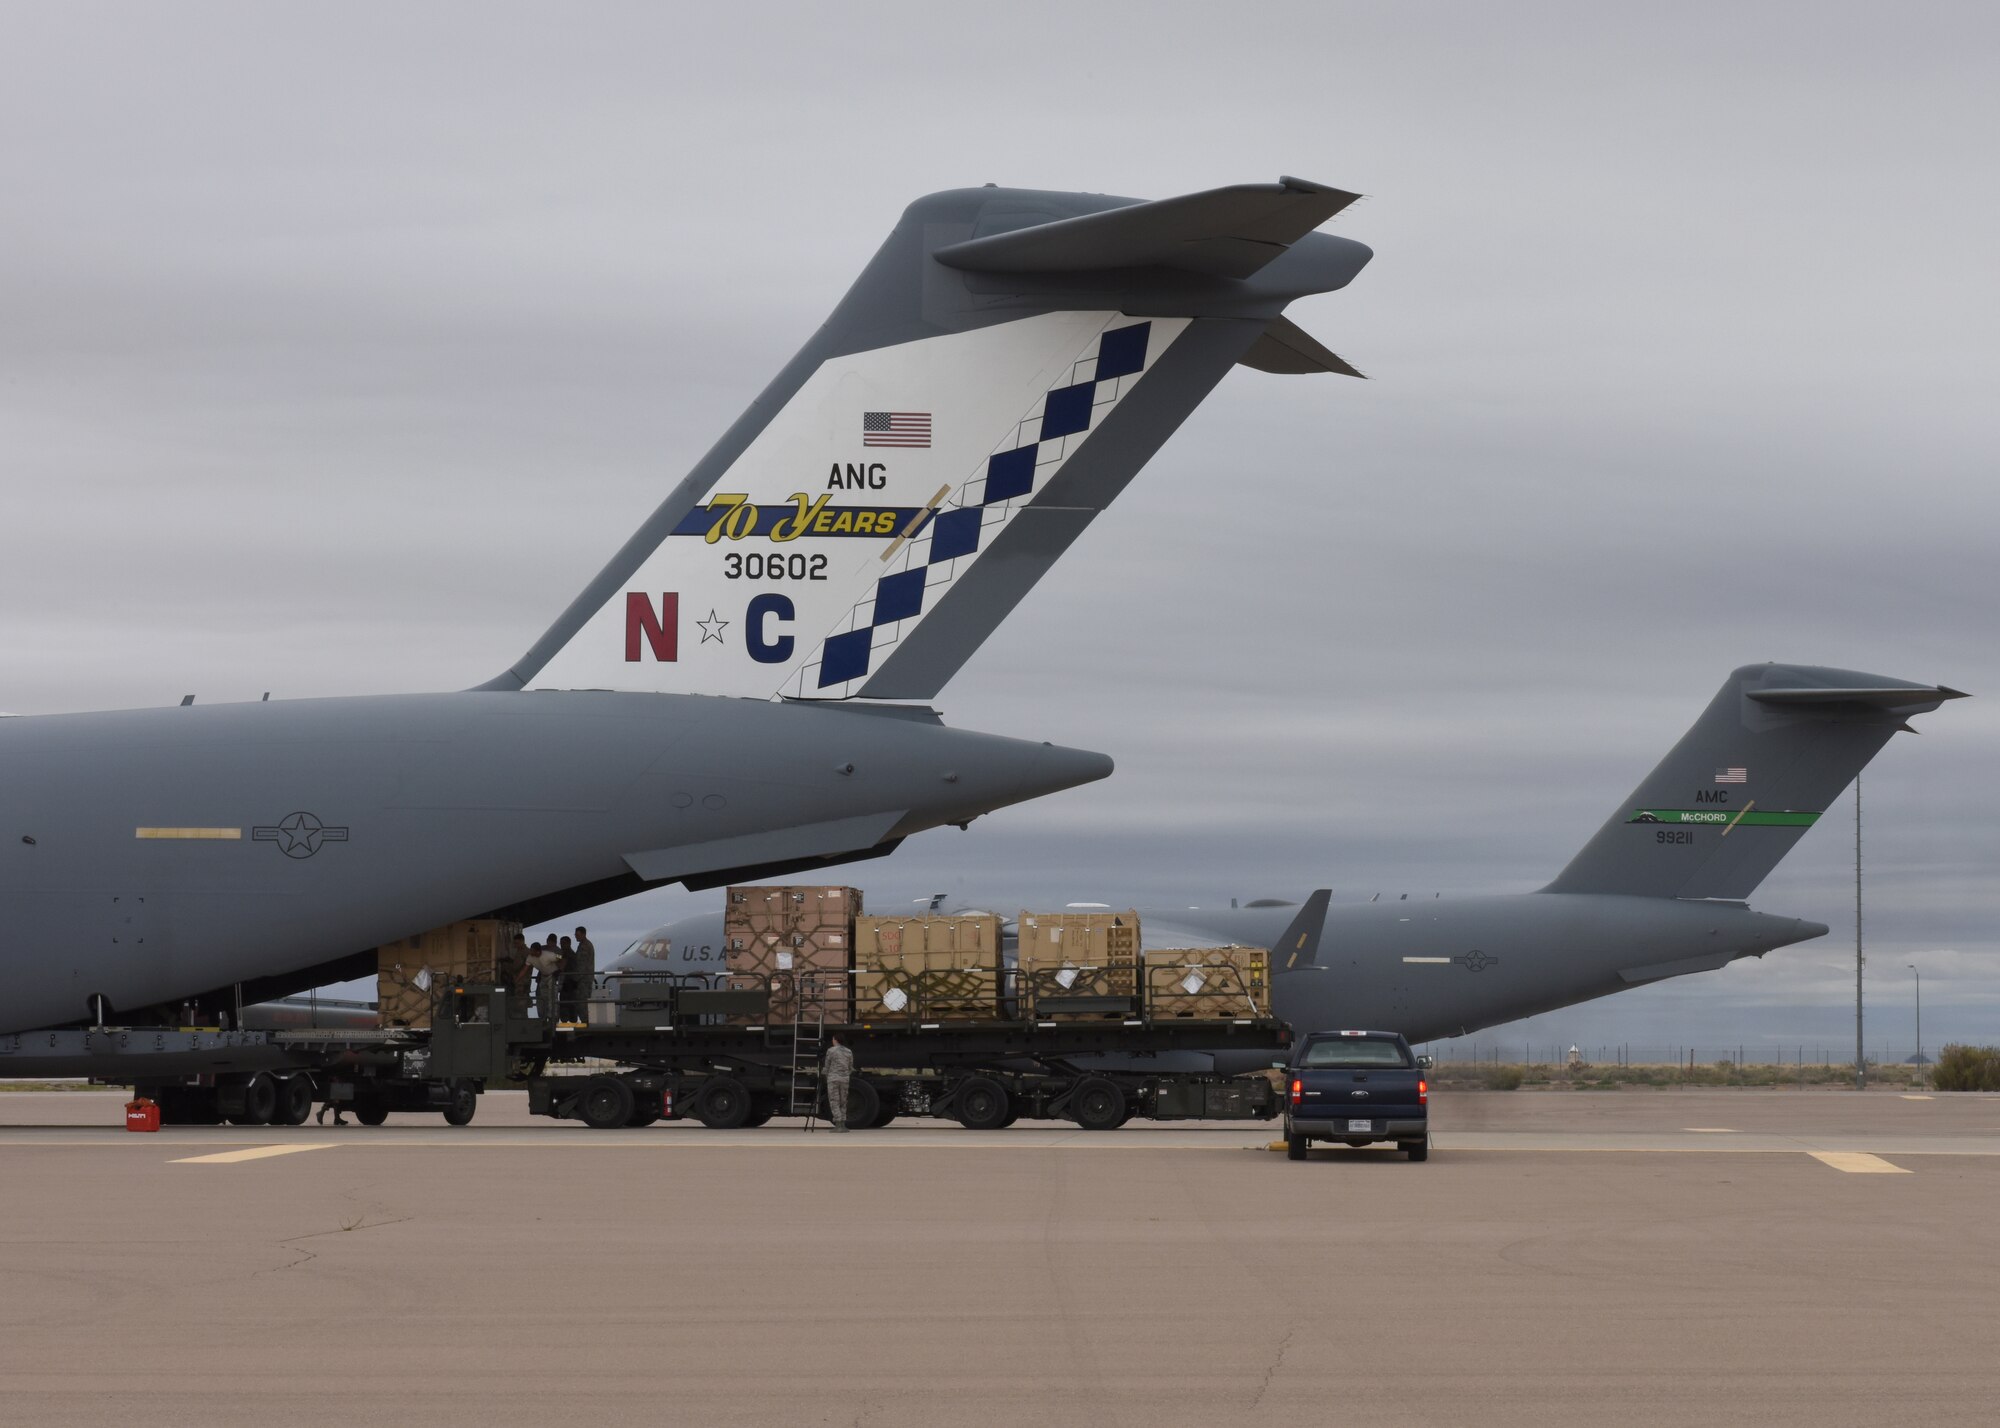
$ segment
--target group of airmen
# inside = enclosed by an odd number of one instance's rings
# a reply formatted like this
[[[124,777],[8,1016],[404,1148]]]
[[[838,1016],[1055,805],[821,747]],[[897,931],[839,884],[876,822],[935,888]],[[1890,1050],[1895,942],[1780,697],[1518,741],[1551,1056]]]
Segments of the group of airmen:
[[[573,935],[552,936],[530,945],[521,931],[514,932],[511,948],[502,956],[498,971],[501,982],[519,995],[524,1006],[529,1003],[532,978],[532,1002],[544,1023],[558,1017],[565,1021],[582,1021],[596,974],[596,952],[584,926],[577,926]]]

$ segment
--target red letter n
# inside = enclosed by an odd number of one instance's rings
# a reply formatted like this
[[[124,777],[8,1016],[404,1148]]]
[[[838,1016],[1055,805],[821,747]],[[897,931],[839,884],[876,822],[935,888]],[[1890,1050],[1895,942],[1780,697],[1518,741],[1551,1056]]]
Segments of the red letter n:
[[[641,638],[642,632],[656,662],[673,662],[677,661],[678,594],[670,591],[662,595],[662,607],[657,619],[649,596],[641,592],[628,592],[626,609],[625,662],[639,662],[641,658]]]

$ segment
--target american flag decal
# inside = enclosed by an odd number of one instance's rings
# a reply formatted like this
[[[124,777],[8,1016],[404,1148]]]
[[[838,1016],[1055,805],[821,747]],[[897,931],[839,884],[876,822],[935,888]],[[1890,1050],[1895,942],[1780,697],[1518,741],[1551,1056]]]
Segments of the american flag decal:
[[[1740,766],[1717,769],[1714,780],[1715,784],[1747,784],[1747,767]]]
[[[932,415],[928,413],[870,411],[862,413],[862,444],[866,447],[928,448],[931,444]]]

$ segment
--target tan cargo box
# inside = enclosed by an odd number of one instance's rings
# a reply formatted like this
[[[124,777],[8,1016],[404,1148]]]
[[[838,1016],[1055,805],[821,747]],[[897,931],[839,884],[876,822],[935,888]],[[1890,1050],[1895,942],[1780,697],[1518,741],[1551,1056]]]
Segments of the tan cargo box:
[[[1018,924],[1018,961],[1023,969],[1065,964],[1135,966],[1140,959],[1140,922],[1136,911],[1093,910],[1052,913],[1021,912]]]
[[[857,967],[869,966],[871,957],[914,952],[927,953],[961,954],[997,965],[1001,941],[1001,929],[998,915],[973,914],[948,916],[864,916],[855,918],[854,939]]]
[[[1227,1019],[1268,1014],[1269,952],[1262,948],[1230,946],[1221,948],[1149,950],[1145,956],[1147,1011],[1153,1017],[1166,1018]]]
[[[860,917],[855,922],[855,1016],[858,1021],[899,1020],[991,1019],[997,1015],[1001,991],[1000,924],[996,915],[946,917]]]
[[[520,925],[495,919],[479,919],[455,923],[376,948],[378,1017],[383,1026],[429,1027],[432,999],[442,982],[457,980],[488,982],[496,980],[503,957]]]

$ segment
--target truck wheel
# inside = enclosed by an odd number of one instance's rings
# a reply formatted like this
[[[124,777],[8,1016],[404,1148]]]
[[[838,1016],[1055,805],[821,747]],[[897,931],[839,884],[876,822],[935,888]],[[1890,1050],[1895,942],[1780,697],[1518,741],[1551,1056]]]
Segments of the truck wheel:
[[[279,1082],[278,1111],[273,1123],[289,1126],[303,1126],[311,1116],[315,1100],[312,1082],[307,1075],[294,1075]]]
[[[1410,1161],[1415,1162],[1427,1161],[1429,1150],[1427,1142],[1419,1142],[1406,1145],[1407,1154]]]
[[[279,1108],[279,1090],[276,1080],[268,1073],[256,1073],[242,1089],[242,1111],[232,1118],[239,1126],[263,1126],[272,1123]]]
[[[450,1126],[463,1126],[471,1123],[478,1108],[479,1094],[478,1088],[471,1082],[462,1080],[453,1083],[451,1103],[443,1112],[443,1117]]]
[[[766,1124],[779,1113],[780,1105],[776,1097],[766,1093],[755,1093],[752,1097],[751,1110],[742,1125],[746,1128],[756,1128]]]
[[[953,1103],[953,1113],[965,1128],[975,1130],[999,1129],[1009,1121],[1012,1108],[1012,1098],[1004,1084],[991,1077],[976,1074],[961,1084]]]
[[[881,1129],[891,1124],[897,1117],[899,1113],[897,1106],[885,1101],[878,1109],[876,1116],[869,1124],[870,1128]]]
[[[1086,1077],[1072,1093],[1069,1105],[1070,1114],[1081,1128],[1087,1130],[1112,1130],[1122,1124],[1127,1112],[1125,1097],[1121,1088],[1106,1077]]]
[[[753,1097],[741,1081],[729,1076],[718,1076],[708,1081],[701,1094],[696,1111],[697,1118],[707,1127],[713,1129],[737,1129],[747,1125],[753,1110]]]
[[[882,1098],[876,1087],[866,1080],[856,1079],[850,1083],[847,1110],[847,1124],[850,1129],[871,1128],[881,1108]]]
[[[386,1102],[375,1098],[357,1099],[351,1109],[357,1121],[364,1126],[375,1127],[382,1125],[386,1120],[388,1109]]]
[[[1297,1135],[1287,1135],[1286,1140],[1286,1152],[1289,1160],[1298,1161],[1305,1161],[1308,1157],[1309,1140],[1305,1137]]]
[[[635,1098],[629,1084],[614,1076],[602,1075],[592,1077],[585,1087],[579,1105],[578,1114],[585,1124],[595,1129],[623,1128],[633,1115]]]

